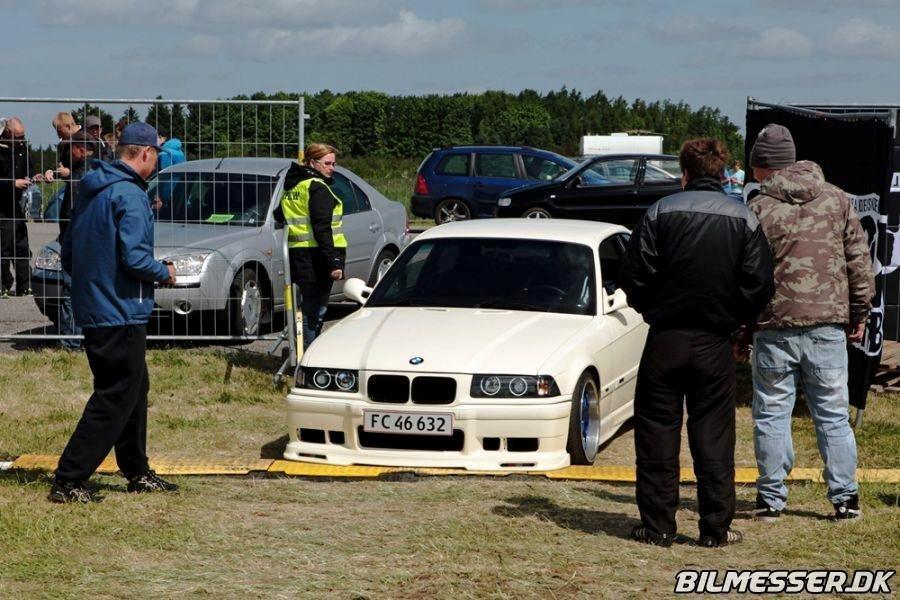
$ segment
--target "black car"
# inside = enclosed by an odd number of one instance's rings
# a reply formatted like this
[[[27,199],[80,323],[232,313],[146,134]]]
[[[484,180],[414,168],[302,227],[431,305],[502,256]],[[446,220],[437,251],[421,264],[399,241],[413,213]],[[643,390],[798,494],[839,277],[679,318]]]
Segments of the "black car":
[[[668,155],[618,154],[590,158],[552,181],[507,191],[498,201],[496,216],[519,218],[565,218],[606,221],[633,228],[647,208],[664,196],[681,191],[681,172],[677,157]]]

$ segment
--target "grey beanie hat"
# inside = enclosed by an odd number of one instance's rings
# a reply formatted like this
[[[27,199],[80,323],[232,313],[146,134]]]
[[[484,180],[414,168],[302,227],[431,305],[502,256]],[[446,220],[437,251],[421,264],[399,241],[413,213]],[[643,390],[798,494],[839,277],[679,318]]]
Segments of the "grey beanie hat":
[[[796,162],[796,151],[794,142],[790,131],[785,126],[774,124],[768,124],[759,133],[751,151],[750,160],[751,167],[757,167],[779,169],[790,166]]]

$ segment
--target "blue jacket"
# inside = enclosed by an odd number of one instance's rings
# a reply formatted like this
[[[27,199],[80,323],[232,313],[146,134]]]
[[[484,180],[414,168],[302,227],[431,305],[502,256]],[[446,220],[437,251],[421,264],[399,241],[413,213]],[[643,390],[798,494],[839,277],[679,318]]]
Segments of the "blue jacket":
[[[71,223],[62,242],[62,266],[72,279],[71,291],[75,325],[86,329],[141,324],[146,324],[154,306],[154,282],[166,282],[169,276],[166,265],[154,259],[153,248],[154,240],[152,213],[144,180],[128,166],[120,161],[110,163],[94,160],[90,170],[81,181]]]
[[[161,171],[167,167],[185,162],[186,158],[182,148],[182,142],[177,138],[171,138],[162,143],[162,150],[158,156],[158,171]]]

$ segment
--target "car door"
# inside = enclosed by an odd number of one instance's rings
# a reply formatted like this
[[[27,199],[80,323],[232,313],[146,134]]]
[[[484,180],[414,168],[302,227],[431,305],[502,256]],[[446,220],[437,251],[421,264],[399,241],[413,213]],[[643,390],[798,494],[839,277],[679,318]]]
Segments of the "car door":
[[[502,192],[517,186],[520,182],[515,153],[509,152],[476,152],[474,161],[473,196],[476,214],[483,215],[493,215],[497,200]]]
[[[620,224],[624,224],[629,218],[629,213],[637,198],[637,177],[640,167],[640,159],[633,157],[604,157],[593,161],[582,170],[577,177],[571,179],[556,194],[550,201],[561,217],[578,219],[597,220]]]
[[[346,255],[344,279],[355,278],[368,279],[368,270],[376,239],[381,230],[373,227],[373,212],[370,208],[361,212],[359,202],[356,196],[355,187],[347,176],[334,171],[332,189],[341,200],[343,204],[343,211],[342,228],[348,244]],[[342,290],[342,286],[336,286],[332,293],[337,294]]]
[[[612,427],[617,428],[632,414],[628,407],[634,398],[639,364],[646,338],[648,328],[639,314],[629,305],[610,314],[608,302],[602,302],[602,308],[605,313],[605,326],[610,333],[613,360],[614,378],[610,381],[601,382],[604,398],[601,402],[601,415],[614,417]],[[605,299],[611,298],[616,290],[620,289],[620,274],[622,261],[626,251],[628,234],[617,233],[604,240],[599,247],[600,275]]]
[[[643,162],[639,179],[638,196],[637,203],[629,213],[628,222],[620,223],[632,229],[643,215],[645,211],[662,197],[682,191],[681,184],[681,169],[677,158],[671,157],[647,157]]]

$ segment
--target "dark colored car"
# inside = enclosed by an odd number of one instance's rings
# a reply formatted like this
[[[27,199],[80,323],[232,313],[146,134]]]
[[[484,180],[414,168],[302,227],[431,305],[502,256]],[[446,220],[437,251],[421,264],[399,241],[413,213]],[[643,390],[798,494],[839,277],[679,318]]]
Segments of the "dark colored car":
[[[498,200],[496,217],[565,218],[605,221],[633,228],[648,207],[664,196],[681,191],[681,172],[677,157],[668,155],[619,154],[595,157],[587,160],[550,182],[509,190]]]
[[[415,216],[434,219],[437,224],[480,217],[493,217],[498,197],[509,189],[550,181],[574,167],[577,163],[570,159],[548,151],[523,146],[452,146],[433,150],[419,166],[410,208]]]

